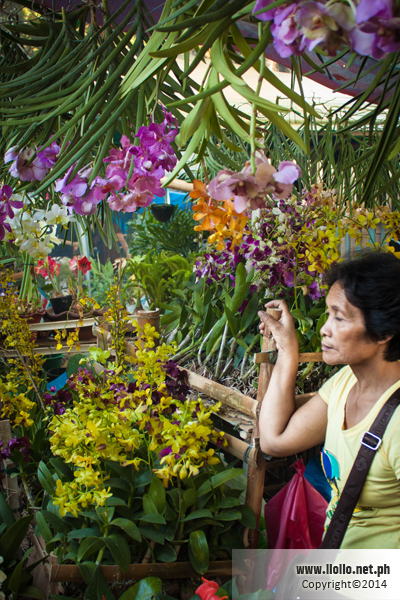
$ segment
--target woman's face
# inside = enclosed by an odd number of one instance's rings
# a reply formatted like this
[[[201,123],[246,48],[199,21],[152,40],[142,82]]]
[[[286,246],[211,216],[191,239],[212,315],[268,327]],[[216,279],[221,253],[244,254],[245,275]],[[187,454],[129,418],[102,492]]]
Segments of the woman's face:
[[[327,300],[327,308],[328,320],[321,329],[323,360],[330,365],[342,364],[355,365],[360,364],[374,357],[382,347],[382,342],[378,343],[370,340],[366,330],[362,312],[348,301],[343,287],[339,282],[335,282],[328,293]]]

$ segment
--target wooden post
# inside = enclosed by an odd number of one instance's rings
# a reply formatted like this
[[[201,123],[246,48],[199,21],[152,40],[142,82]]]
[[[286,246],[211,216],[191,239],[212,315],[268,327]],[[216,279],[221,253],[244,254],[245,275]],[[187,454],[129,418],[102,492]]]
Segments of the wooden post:
[[[246,505],[250,507],[254,511],[256,518],[256,529],[248,531],[248,540],[245,540],[245,546],[249,549],[256,549],[258,545],[259,531],[266,466],[266,462],[259,451],[257,457],[257,468],[248,466],[248,476],[246,494]],[[264,362],[260,364],[260,370],[258,382],[257,400],[260,408],[272,375],[273,364]],[[276,349],[276,345],[270,330],[265,330],[262,343],[262,352],[267,352]],[[259,449],[259,424],[256,420],[253,432],[253,445]],[[277,320],[280,318],[281,311],[274,309],[267,309],[267,313]]]
[[[4,459],[3,462],[5,473],[3,480],[3,486],[6,492],[7,501],[17,520],[19,517],[20,502],[19,495],[19,491],[18,478],[16,477],[12,478],[9,472],[14,467],[14,463],[8,459]],[[10,422],[9,420],[0,421],[0,439],[3,443],[5,447],[12,438]]]

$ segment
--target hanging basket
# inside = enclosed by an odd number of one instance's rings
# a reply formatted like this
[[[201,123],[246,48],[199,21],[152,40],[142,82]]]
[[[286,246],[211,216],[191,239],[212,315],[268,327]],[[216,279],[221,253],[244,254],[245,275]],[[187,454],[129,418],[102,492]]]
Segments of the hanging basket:
[[[169,204],[155,204],[150,206],[153,215],[157,221],[164,223],[168,222],[171,218],[175,210],[176,206]]]

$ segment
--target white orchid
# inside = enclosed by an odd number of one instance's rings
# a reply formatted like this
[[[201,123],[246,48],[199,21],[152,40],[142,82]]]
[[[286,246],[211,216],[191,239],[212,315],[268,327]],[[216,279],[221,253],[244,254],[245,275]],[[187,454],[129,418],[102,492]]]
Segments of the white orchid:
[[[36,211],[33,217],[36,220],[46,220],[48,225],[59,225],[66,226],[69,222],[73,222],[76,220],[70,215],[69,215],[67,207],[54,204],[49,211],[40,210]]]
[[[25,251],[33,258],[44,258],[50,254],[54,247],[54,243],[60,243],[59,239],[52,235],[48,235],[41,239],[37,239],[33,237],[26,239],[20,246],[21,251]]]

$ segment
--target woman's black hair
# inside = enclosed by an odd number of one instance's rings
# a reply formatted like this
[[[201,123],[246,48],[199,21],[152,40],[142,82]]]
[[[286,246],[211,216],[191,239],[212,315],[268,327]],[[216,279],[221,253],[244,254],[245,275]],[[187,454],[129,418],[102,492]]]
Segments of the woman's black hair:
[[[325,281],[330,288],[335,282],[339,282],[343,287],[347,298],[350,303],[362,311],[368,336],[372,341],[381,341],[388,337],[393,336],[389,342],[384,357],[386,361],[393,362],[400,359],[400,260],[390,253],[382,251],[364,251],[356,258],[335,263],[325,275]]]

